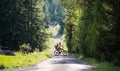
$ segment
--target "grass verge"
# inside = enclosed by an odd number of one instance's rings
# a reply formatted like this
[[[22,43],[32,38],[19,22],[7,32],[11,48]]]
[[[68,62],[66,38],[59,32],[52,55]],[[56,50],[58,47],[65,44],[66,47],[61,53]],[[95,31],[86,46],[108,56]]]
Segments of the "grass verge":
[[[96,71],[120,71],[120,67],[116,66],[111,63],[107,62],[99,62],[97,61],[93,58],[83,58],[84,60],[90,64],[91,64],[95,66],[96,66]]]
[[[37,63],[48,58],[52,57],[52,55],[50,51],[48,50],[44,50],[43,52],[34,54],[24,55],[23,55],[19,52],[16,53],[16,56],[10,56],[0,55],[0,69],[11,69],[20,68],[32,65]]]
[[[111,63],[107,62],[100,62],[96,60],[93,58],[89,58],[85,57],[82,55],[74,55],[76,56],[80,59],[84,60],[88,63],[96,67],[96,71],[120,71],[120,67],[116,66]]]

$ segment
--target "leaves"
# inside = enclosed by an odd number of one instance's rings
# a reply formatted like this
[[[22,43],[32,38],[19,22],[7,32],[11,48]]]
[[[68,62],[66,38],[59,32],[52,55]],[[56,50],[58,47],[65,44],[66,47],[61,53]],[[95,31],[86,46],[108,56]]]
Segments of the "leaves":
[[[32,48],[40,48],[42,50],[43,47],[42,46],[44,43],[43,39],[44,41],[46,38],[45,33],[43,34],[44,27],[44,23],[42,19],[44,19],[44,13],[42,8],[43,6],[44,1],[23,0],[19,0],[13,1],[15,0],[7,1],[9,0],[5,0],[1,2],[0,3],[1,7],[0,8],[1,12],[0,13],[1,14],[0,19],[1,19],[0,22],[0,27],[1,25],[0,31],[1,35],[0,33],[0,45],[3,46],[1,49],[5,49],[5,47],[9,47],[7,48],[13,50],[18,50],[19,45],[23,44],[24,43],[30,43],[32,46]],[[36,47],[39,45],[40,45],[40,47]],[[36,41],[39,40],[41,41]],[[35,39],[37,40],[34,40]]]
[[[89,57],[93,57],[100,60],[106,60],[115,63],[119,64],[119,61],[116,60],[119,59],[118,53],[115,53],[116,52],[120,51],[118,50],[120,45],[118,45],[120,42],[119,43],[120,37],[119,39],[120,33],[120,32],[118,28],[120,28],[119,21],[120,16],[119,12],[120,12],[119,6],[120,1],[104,0],[105,1],[99,0],[71,0],[67,1],[65,0],[61,0],[62,5],[67,9],[67,15],[65,20],[65,24],[68,24],[70,25],[71,23],[77,25],[72,28],[77,28],[73,31],[77,33],[71,33],[72,31],[68,30],[71,28],[67,25],[66,28],[66,38],[68,46],[68,49],[76,53],[80,53],[84,54],[84,55]],[[116,55],[116,59],[114,56],[114,53]],[[73,37],[70,37],[71,36]],[[104,55],[106,56],[103,56]]]

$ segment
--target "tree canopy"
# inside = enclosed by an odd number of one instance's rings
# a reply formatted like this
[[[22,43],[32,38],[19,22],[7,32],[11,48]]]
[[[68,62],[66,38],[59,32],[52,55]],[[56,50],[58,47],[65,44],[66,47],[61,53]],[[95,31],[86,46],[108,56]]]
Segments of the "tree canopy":
[[[0,16],[1,14],[0,19],[1,19],[0,22],[0,43],[1,49],[2,49],[18,50],[19,49],[19,45],[23,44],[24,43],[29,43],[31,44],[33,48],[39,48],[41,50],[44,48],[42,47],[44,43],[46,37],[44,31],[45,27],[43,26],[45,25],[43,20],[44,18],[44,14],[43,9],[42,9],[44,5],[44,1],[38,0],[9,0],[11,1],[7,0],[5,0],[0,2],[0,11],[1,9]]]
[[[88,57],[93,57],[101,61],[102,61],[106,60],[119,65],[120,53],[120,44],[119,46],[120,40],[120,32],[118,28],[120,28],[119,20],[120,18],[120,11],[119,7],[120,5],[120,1],[118,0],[112,1],[114,0],[61,0],[61,4],[67,9],[67,14],[65,17],[65,25],[67,25],[65,29],[66,29],[65,35],[66,33],[66,38],[68,49],[70,53],[75,53],[82,54]],[[70,25],[74,25],[75,26],[70,26]]]

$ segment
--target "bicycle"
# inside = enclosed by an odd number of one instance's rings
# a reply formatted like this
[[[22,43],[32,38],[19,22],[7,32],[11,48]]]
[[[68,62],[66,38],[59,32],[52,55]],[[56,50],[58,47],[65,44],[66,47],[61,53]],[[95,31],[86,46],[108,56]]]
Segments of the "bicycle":
[[[61,49],[60,50],[56,50],[54,51],[54,55],[57,56],[61,54],[65,56],[68,54],[67,50]]]

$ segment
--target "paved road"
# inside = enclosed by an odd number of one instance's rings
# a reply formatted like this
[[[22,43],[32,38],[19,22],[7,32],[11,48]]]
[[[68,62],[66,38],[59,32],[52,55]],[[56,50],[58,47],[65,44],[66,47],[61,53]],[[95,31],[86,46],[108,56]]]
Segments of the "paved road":
[[[3,70],[6,71],[95,71],[95,67],[92,66],[87,64],[87,63],[81,60],[80,60],[73,56],[53,56],[55,57],[46,60],[42,62],[37,64],[38,65],[34,65],[26,68],[21,69],[9,70]]]

